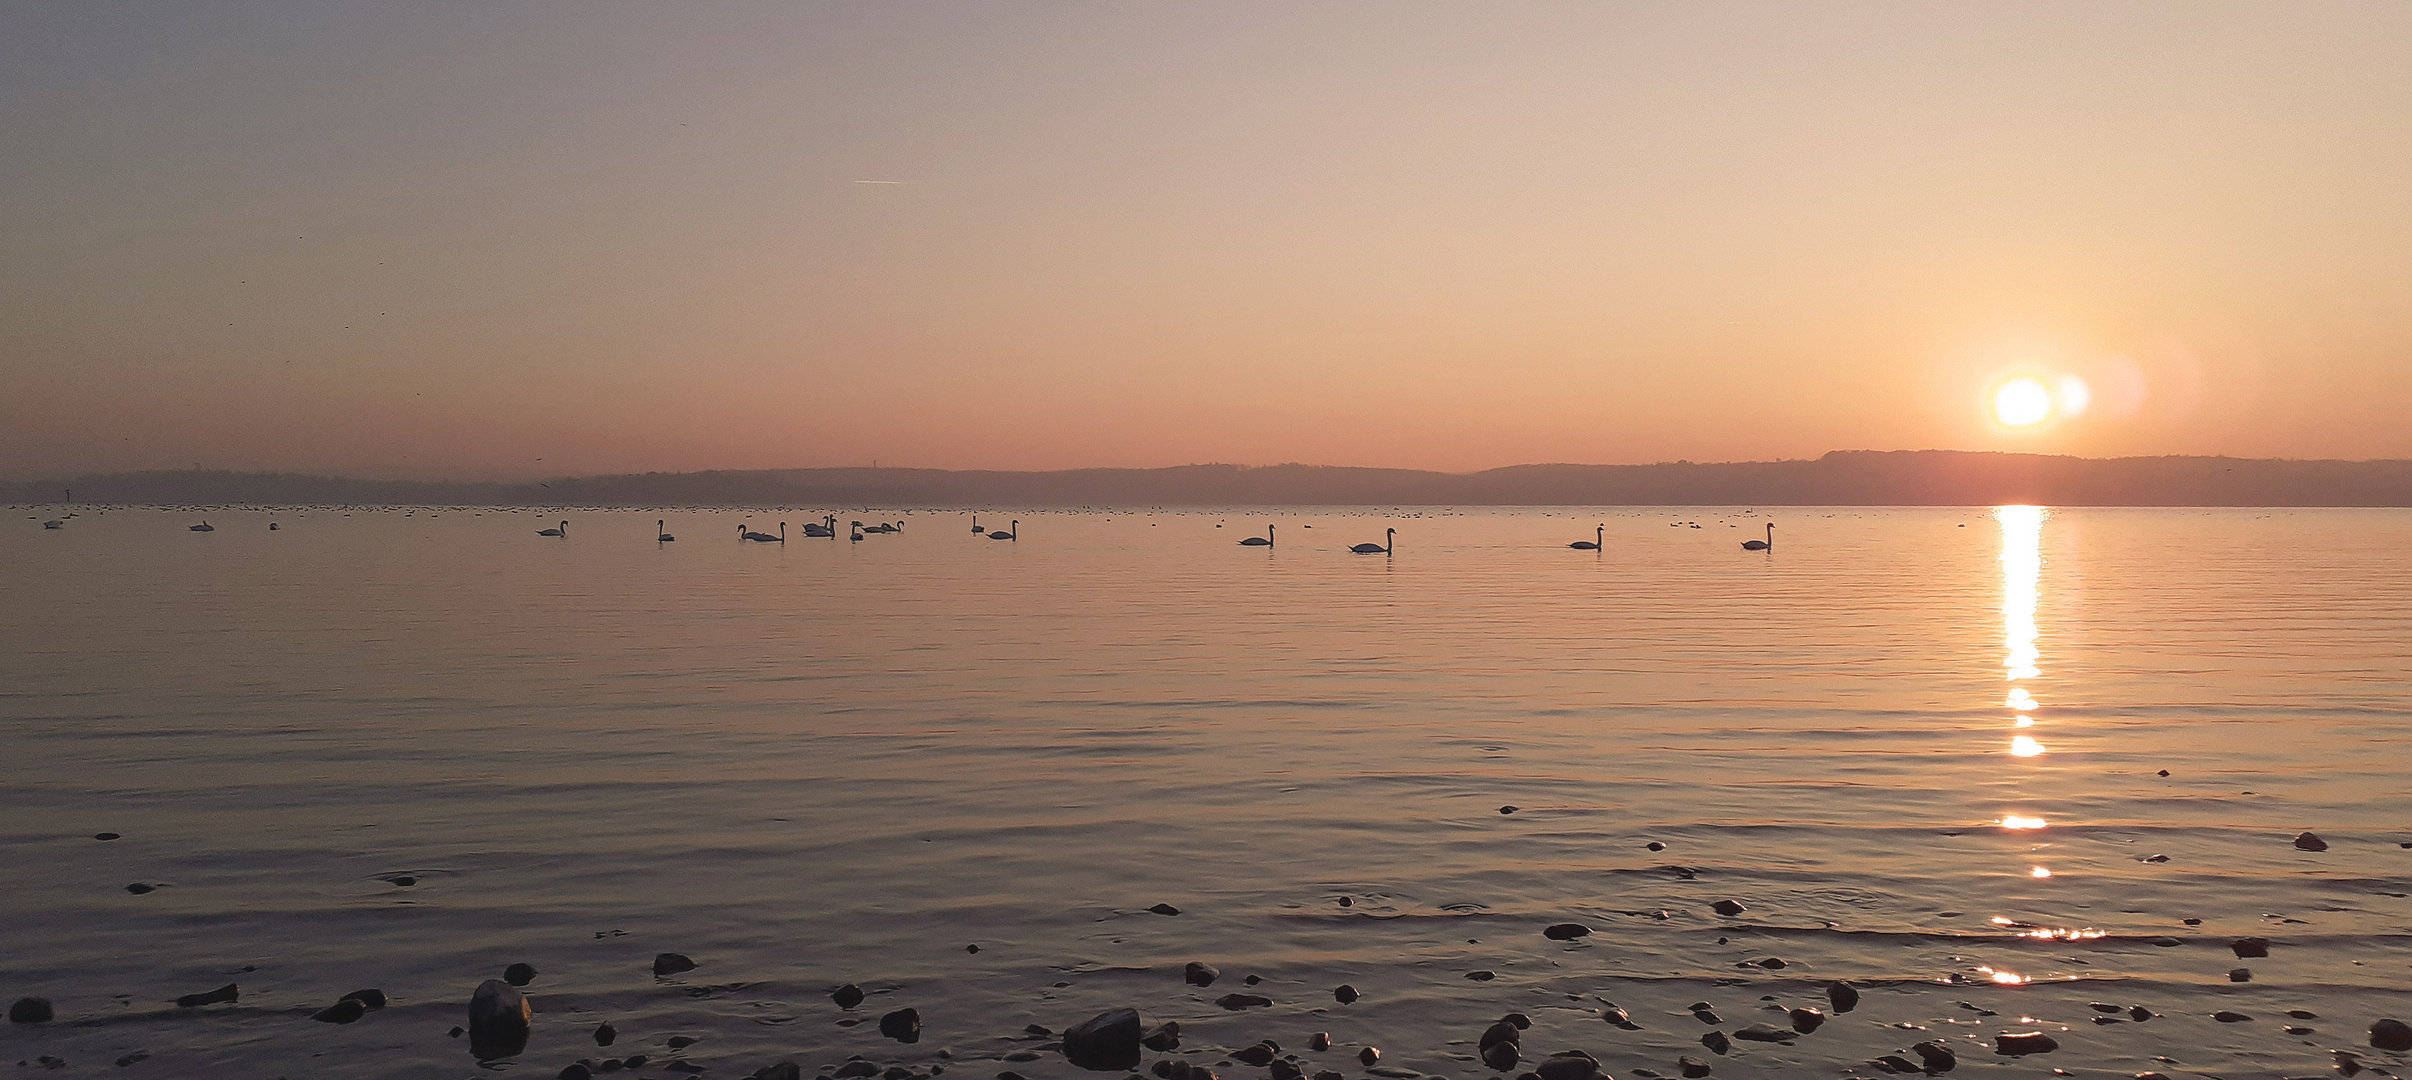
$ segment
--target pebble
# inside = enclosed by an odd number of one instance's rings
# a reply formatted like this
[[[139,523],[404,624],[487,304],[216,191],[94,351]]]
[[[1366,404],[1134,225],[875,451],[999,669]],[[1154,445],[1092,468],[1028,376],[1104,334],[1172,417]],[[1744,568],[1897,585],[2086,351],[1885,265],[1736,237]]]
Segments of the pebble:
[[[833,1075],[847,1080],[878,1075],[881,1070],[873,1063],[858,1059],[838,1068]]]
[[[2282,1028],[2286,1033],[2293,1035],[2305,1035],[2314,1033],[2315,1029],[2307,1027],[2292,1025],[2287,1025]]]
[[[1873,1062],[1890,1072],[1899,1073],[1910,1073],[1923,1071],[1920,1066],[1913,1064],[1907,1059],[1896,1054],[1889,1054],[1873,1059]]]
[[[411,887],[417,885],[417,879],[412,876],[404,875],[388,879],[390,884],[399,887]]]
[[[1168,1020],[1146,1034],[1141,1040],[1144,1047],[1159,1052],[1167,1052],[1178,1048],[1180,1040],[1180,1028],[1178,1022]]]
[[[1624,1009],[1613,1006],[1602,1009],[1602,1017],[1609,1024],[1628,1030],[1635,1030],[1639,1027],[1632,1021],[1629,1013]]]
[[[1491,981],[1496,978],[1496,974],[1488,970],[1478,970],[1466,973],[1465,978],[1475,981]]]
[[[1147,910],[1153,913],[1166,916],[1176,916],[1180,914],[1180,909],[1168,903],[1159,903],[1152,906]]]
[[[347,993],[344,998],[358,1000],[369,1010],[383,1009],[388,1003],[388,998],[382,990],[374,988],[365,988]]]
[[[1701,1044],[1715,1053],[1722,1056],[1728,1053],[1731,1048],[1731,1041],[1723,1032],[1713,1030],[1704,1034],[1700,1040]]]
[[[1562,923],[1546,927],[1543,932],[1544,936],[1552,940],[1572,940],[1590,935],[1593,931],[1587,926],[1576,923]]]
[[[1738,915],[1748,910],[1746,906],[1738,901],[1730,899],[1723,899],[1712,904],[1712,908],[1717,914],[1730,917]]]
[[[1692,1080],[1708,1076],[1712,1071],[1712,1066],[1708,1062],[1688,1056],[1681,1056],[1678,1061],[1678,1068],[1683,1076]]]
[[[751,1075],[750,1080],[802,1080],[802,1071],[799,1065],[791,1062],[782,1062],[762,1069]]]
[[[1353,985],[1343,984],[1333,991],[1334,999],[1343,1005],[1355,1002],[1360,996],[1359,991]]]
[[[1245,977],[1243,981],[1245,985],[1254,986],[1259,984],[1262,980],[1259,976],[1252,974]]]
[[[864,1000],[865,994],[856,984],[849,983],[841,986],[832,992],[831,997],[842,1009],[853,1009]]]
[[[1938,1040],[1930,1040],[1913,1046],[1911,1050],[1918,1054],[1924,1064],[1922,1070],[1932,1074],[1952,1071],[1957,1066],[1956,1053],[1950,1047]]]
[[[1263,1067],[1275,1059],[1278,1053],[1278,1046],[1269,1041],[1261,1041],[1232,1053],[1230,1057],[1250,1066]]]
[[[1478,1048],[1486,1049],[1501,1042],[1515,1043],[1520,1041],[1521,1030],[1511,1022],[1504,1019],[1493,1024],[1483,1032],[1478,1041]]]
[[[8,1012],[9,1022],[24,1024],[43,1023],[52,1020],[54,1016],[53,1004],[47,999],[38,997],[26,997],[18,1000],[12,1004]]]
[[[1540,1064],[1533,1070],[1540,1080],[1602,1080],[1603,1076],[1597,1061],[1588,1054],[1580,1051],[1569,1051],[1556,1054]]]
[[[1332,1045],[1331,1036],[1326,1032],[1316,1032],[1309,1036],[1308,1045],[1309,1050],[1319,1052],[1329,1050]]]
[[[213,1004],[234,1002],[239,999],[239,986],[231,983],[211,991],[184,995],[175,1000],[175,1004],[180,1008],[195,1008]]]
[[[2021,1055],[2048,1052],[2058,1049],[2059,1044],[2047,1034],[2039,1031],[2025,1032],[2007,1032],[1996,1035],[1997,1053],[2008,1055]]]
[[[1376,1047],[1370,1045],[1361,1049],[1357,1057],[1363,1066],[1371,1067],[1380,1059],[1381,1051]]]
[[[655,976],[660,977],[678,974],[693,970],[697,965],[686,955],[666,952],[657,955],[653,962],[652,969]]]
[[[488,979],[476,988],[469,1009],[468,1033],[474,1046],[502,1049],[525,1044],[529,1034],[532,1012],[524,995],[517,989],[500,980]]]
[[[882,1035],[903,1043],[918,1043],[922,1026],[920,1015],[916,1009],[908,1007],[890,1012],[882,1016],[879,1022],[879,1029]]]
[[[1798,1037],[1799,1032],[1788,1029],[1778,1028],[1762,1023],[1755,1023],[1732,1032],[1734,1037],[1746,1040],[1765,1042],[1789,1042]]]
[[[1846,1013],[1855,1009],[1860,997],[1858,989],[1848,982],[1839,981],[1828,984],[1826,991],[1830,1003],[1836,1013]]]
[[[2250,1022],[2253,1018],[2246,1014],[2228,1010],[2221,1010],[2211,1015],[2213,1019],[2222,1023],[2229,1023]]]
[[[1755,962],[1756,966],[1771,970],[1777,970],[1789,967],[1788,962],[1778,957],[1767,957]]]
[[[1256,995],[1233,993],[1217,999],[1216,1005],[1229,1010],[1237,1010],[1253,1007],[1271,1006],[1271,999]]]
[[[1188,984],[1201,987],[1210,986],[1220,975],[1219,970],[1212,965],[1200,962],[1190,962],[1185,966],[1184,979]]]
[[[1345,1080],[1344,1075],[1336,1070],[1324,1070],[1314,1074],[1313,1080]]]
[[[1141,1021],[1136,1009],[1116,1007],[1066,1029],[1061,1045],[1065,1058],[1077,1067],[1094,1071],[1133,1069],[1141,1058]]]
[[[321,1022],[336,1024],[350,1024],[360,1019],[367,1010],[366,1004],[357,999],[347,997],[312,1015],[311,1019]]]
[[[1825,1013],[1811,1007],[1799,1007],[1790,1010],[1788,1016],[1794,1030],[1803,1034],[1812,1033],[1826,1021]]]
[[[1520,1030],[1529,1030],[1532,1024],[1530,1017],[1520,1012],[1511,1012],[1503,1015],[1502,1022],[1510,1023]]]
[[[2129,1007],[2128,1014],[2137,1022],[2143,1022],[2154,1018],[2159,1015],[2140,1005]]]
[[[527,963],[514,963],[504,970],[503,979],[514,987],[525,987],[537,976],[537,970]]]
[[[2233,983],[2239,983],[2250,982],[2252,977],[2250,969],[2241,967],[2228,971],[2228,979]]]
[[[125,886],[126,891],[135,895],[142,895],[155,891],[156,886],[146,883],[136,882]]]
[[[1692,1011],[1695,1018],[1705,1024],[1715,1026],[1723,1024],[1723,1019],[1711,1009],[1703,1005],[1695,1007]]]
[[[1499,1072],[1506,1072],[1513,1069],[1520,1060],[1520,1050],[1517,1042],[1510,1041],[1491,1044],[1481,1050],[1480,1055],[1484,1064]]]
[[[2295,837],[2293,843],[2297,849],[2309,851],[2324,851],[2328,849],[2328,844],[2321,838],[2312,832],[2306,831]]]
[[[1500,807],[1498,812],[1502,815],[1510,815],[1516,813],[1520,808],[1513,805],[1504,805]]]
[[[588,1067],[581,1063],[572,1063],[561,1070],[557,1075],[556,1080],[592,1080],[593,1073]]]
[[[94,835],[94,839],[100,841],[113,841],[121,838],[121,834],[113,832],[102,832]]]
[[[2266,958],[2269,954],[2270,943],[2267,938],[2257,937],[2247,937],[2234,940],[2230,945],[2237,958]]]
[[[605,1021],[596,1028],[593,1035],[596,1045],[600,1047],[607,1047],[612,1045],[618,1035],[616,1029],[610,1022]]]
[[[1663,842],[1652,841],[1645,845],[1646,849],[1653,852],[1657,852],[1665,850],[1666,846]]]
[[[965,947],[968,954],[976,954],[980,952],[980,946],[976,944],[969,944]]]
[[[2379,1049],[2398,1052],[2412,1050],[2412,1026],[2395,1019],[2382,1019],[2373,1023],[2369,1031],[2369,1045]]]

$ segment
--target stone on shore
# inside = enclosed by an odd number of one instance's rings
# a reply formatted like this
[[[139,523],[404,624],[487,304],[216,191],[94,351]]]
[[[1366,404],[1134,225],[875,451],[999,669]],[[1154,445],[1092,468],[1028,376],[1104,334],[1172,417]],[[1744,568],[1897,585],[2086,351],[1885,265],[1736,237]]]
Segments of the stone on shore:
[[[1483,1063],[1498,1072],[1507,1072],[1515,1068],[1520,1059],[1520,1050],[1516,1041],[1494,1043],[1483,1048],[1480,1054]]]
[[[1308,1050],[1319,1052],[1329,1050],[1332,1044],[1332,1040],[1327,1032],[1315,1032],[1308,1038]]]
[[[346,993],[343,998],[356,1000],[369,1010],[383,1009],[388,1003],[387,995],[381,990],[374,988],[366,988]]]
[[[1789,1011],[1788,1017],[1794,1030],[1803,1034],[1812,1033],[1826,1021],[1826,1015],[1819,1010],[1808,1007],[1798,1007]]]
[[[1829,1001],[1836,1013],[1846,1013],[1855,1009],[1860,997],[1859,992],[1851,983],[1838,981],[1828,985],[1826,990]]]
[[[1535,1067],[1533,1071],[1541,1080],[1603,1080],[1604,1076],[1597,1061],[1588,1054],[1580,1051],[1567,1051],[1555,1054]]]
[[[1349,1004],[1355,1002],[1360,996],[1359,991],[1353,985],[1343,984],[1333,991],[1335,1000],[1342,1004]]]
[[[1590,935],[1593,931],[1587,926],[1576,923],[1562,923],[1549,926],[1543,932],[1545,937],[1558,941],[1572,940]]]
[[[336,1024],[350,1024],[362,1018],[367,1010],[366,1004],[357,999],[347,997],[312,1015],[314,1021]]]
[[[1679,1057],[1678,1064],[1679,1070],[1683,1076],[1692,1080],[1708,1076],[1712,1071],[1711,1063],[1688,1056]]]
[[[488,979],[476,987],[469,1009],[468,1034],[474,1047],[492,1048],[498,1051],[516,1052],[512,1047],[523,1047],[528,1038],[532,1019],[532,1010],[526,998],[519,990],[500,980]]]
[[[1228,1010],[1239,1010],[1252,1007],[1263,1007],[1272,1005],[1271,999],[1256,995],[1233,993],[1217,999],[1216,1004]]]
[[[616,1029],[608,1020],[600,1024],[595,1030],[593,1036],[596,1045],[600,1047],[609,1047],[616,1041],[617,1033]]]
[[[1721,1056],[1729,1053],[1731,1046],[1731,1040],[1721,1031],[1712,1030],[1702,1035],[1700,1041],[1703,1046]]]
[[[18,1000],[11,1005],[7,1016],[10,1022],[23,1024],[44,1023],[53,1019],[54,1015],[53,1005],[48,999],[37,997],[26,997]]]
[[[1956,1053],[1946,1044],[1938,1040],[1930,1040],[1916,1045],[1911,1048],[1923,1061],[1923,1070],[1931,1075],[1951,1071],[1957,1066]]]
[[[665,952],[657,955],[653,963],[653,974],[658,977],[680,974],[695,969],[696,963],[683,954]]]
[[[1278,1053],[1278,1046],[1270,1041],[1262,1041],[1234,1052],[1230,1055],[1236,1060],[1253,1067],[1264,1067],[1274,1060]]]
[[[2412,1026],[2396,1019],[2382,1019],[2373,1023],[2369,1031],[2369,1044],[2375,1048],[2398,1052],[2412,1050]]]
[[[1520,1041],[1521,1029],[1509,1021],[1503,1019],[1493,1024],[1483,1032],[1478,1041],[1479,1048],[1485,1049],[1502,1042],[1515,1043]]]
[[[879,1020],[879,1029],[882,1035],[903,1043],[915,1043],[919,1040],[921,1029],[921,1017],[916,1009],[908,1007],[887,1013]]]
[[[1141,1021],[1136,1009],[1118,1008],[1101,1013],[1066,1030],[1061,1043],[1063,1054],[1074,1066],[1093,1071],[1127,1070],[1136,1066],[1141,1058]]]
[[[1177,1049],[1180,1043],[1180,1027],[1177,1021],[1166,1021],[1145,1034],[1141,1041],[1144,1048],[1160,1052],[1167,1052]]]
[[[831,997],[842,1009],[853,1009],[864,1000],[865,994],[857,985],[850,983],[841,986],[832,992]]]
[[[515,987],[525,987],[539,974],[534,967],[523,962],[513,964],[506,968],[503,977],[506,982]]]
[[[2309,851],[2324,851],[2328,849],[2328,844],[2321,838],[2312,832],[2306,831],[2295,837],[2293,843],[2297,849]]]
[[[1382,1052],[1375,1046],[1366,1046],[1359,1051],[1358,1058],[1363,1066],[1370,1067],[1376,1064],[1380,1058]]]
[[[195,1008],[220,1003],[230,1003],[239,1000],[239,986],[231,983],[211,991],[184,995],[175,1000],[175,1004],[180,1008]]]
[[[2266,958],[2269,954],[2270,942],[2267,938],[2257,937],[2247,937],[2237,939],[2231,942],[2231,948],[2237,958]]]
[[[1754,1023],[1733,1032],[1733,1037],[1746,1040],[1764,1042],[1789,1042],[1798,1037],[1799,1032],[1785,1028],[1778,1028],[1762,1023]]]
[[[1159,903],[1152,906],[1147,910],[1153,913],[1166,916],[1176,916],[1180,914],[1180,909],[1168,903]]]
[[[1997,1053],[2008,1055],[2023,1055],[2048,1052],[2058,1049],[2059,1044],[2047,1034],[2039,1031],[2007,1032],[1996,1035]]]
[[[1746,906],[1738,901],[1730,899],[1722,899],[1711,905],[1713,911],[1720,915],[1730,917],[1739,915],[1748,910]]]
[[[1190,962],[1184,968],[1184,979],[1188,984],[1201,987],[1210,986],[1220,975],[1219,970],[1212,965],[1201,962]]]

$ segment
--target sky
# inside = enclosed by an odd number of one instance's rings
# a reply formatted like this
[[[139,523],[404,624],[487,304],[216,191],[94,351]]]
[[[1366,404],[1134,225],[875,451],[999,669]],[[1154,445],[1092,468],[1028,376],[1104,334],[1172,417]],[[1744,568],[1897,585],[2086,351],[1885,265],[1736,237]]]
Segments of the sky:
[[[426,479],[857,465],[1016,469],[1284,462],[1471,470],[1519,463],[1774,460],[1848,449],[1978,449],[2102,455],[2412,458],[2412,6],[2399,3],[917,3],[103,4],[17,0],[0,9],[0,476],[27,478],[146,468],[266,469]]]

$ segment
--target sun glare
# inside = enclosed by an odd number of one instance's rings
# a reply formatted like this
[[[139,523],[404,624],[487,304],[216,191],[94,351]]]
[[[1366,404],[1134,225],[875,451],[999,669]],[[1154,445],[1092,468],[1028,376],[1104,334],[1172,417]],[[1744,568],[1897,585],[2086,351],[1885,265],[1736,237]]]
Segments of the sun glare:
[[[1993,394],[1993,407],[1996,418],[2005,426],[2024,427],[2040,423],[2051,416],[2053,409],[2053,396],[2049,388],[2038,379],[2020,376],[2003,384]]]

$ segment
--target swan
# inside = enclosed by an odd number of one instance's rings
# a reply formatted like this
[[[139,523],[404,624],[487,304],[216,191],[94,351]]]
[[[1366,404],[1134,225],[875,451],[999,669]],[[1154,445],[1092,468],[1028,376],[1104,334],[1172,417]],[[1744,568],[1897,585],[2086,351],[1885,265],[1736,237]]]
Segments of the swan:
[[[271,522],[268,527],[269,531],[277,531],[280,529],[280,525],[275,522]]]
[[[986,534],[987,538],[994,540],[1018,541],[1018,519],[1014,519],[1008,531],[991,531]]]
[[[851,534],[849,538],[850,542],[861,542],[865,537],[859,522],[854,522],[851,526]]]
[[[780,524],[780,532],[776,535],[748,531],[743,533],[742,538],[751,541],[784,543],[786,524],[783,520]]]
[[[1601,550],[1604,542],[1604,523],[1595,529],[1595,540],[1589,542],[1577,541],[1568,545],[1571,549],[1584,550]]]
[[[802,525],[801,530],[803,535],[808,538],[819,537],[834,538],[834,515],[826,515],[821,522],[808,522]]]
[[[978,524],[976,512],[972,516],[972,522],[970,530],[973,534],[984,534],[986,531],[984,527]]]
[[[202,523],[188,527],[190,531],[199,532],[214,532],[214,527],[208,524],[205,519]]]
[[[1772,551],[1772,533],[1773,523],[1769,521],[1766,525],[1766,540],[1756,540],[1744,541],[1741,546],[1746,550],[1759,551]]]
[[[539,531],[536,535],[548,537],[566,537],[566,520],[562,520],[558,527]]]
[[[676,540],[675,536],[667,533],[664,529],[664,523],[662,519],[657,519],[657,543],[662,542],[671,542]]]
[[[1386,528],[1386,542],[1382,545],[1377,545],[1370,543],[1361,543],[1354,545],[1349,549],[1352,553],[1361,554],[1370,554],[1379,553],[1387,555],[1392,553],[1392,549],[1395,544],[1395,528]]]
[[[1269,524],[1267,535],[1261,538],[1251,537],[1238,541],[1241,546],[1261,546],[1270,547],[1274,546],[1273,534],[1274,526]]]

